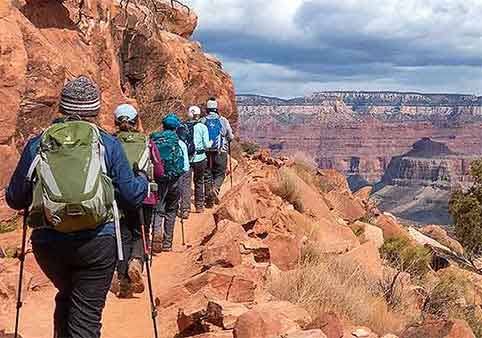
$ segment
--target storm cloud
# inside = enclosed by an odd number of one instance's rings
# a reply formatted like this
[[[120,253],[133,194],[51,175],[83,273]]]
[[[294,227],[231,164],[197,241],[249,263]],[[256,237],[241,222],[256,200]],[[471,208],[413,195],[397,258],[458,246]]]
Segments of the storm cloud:
[[[482,95],[482,1],[477,0],[255,0],[190,0],[189,3],[200,16],[199,25],[195,38],[201,41],[205,49],[222,60],[227,71],[233,75],[238,93],[257,93],[287,97],[301,95],[320,90],[389,90],[472,93]]]

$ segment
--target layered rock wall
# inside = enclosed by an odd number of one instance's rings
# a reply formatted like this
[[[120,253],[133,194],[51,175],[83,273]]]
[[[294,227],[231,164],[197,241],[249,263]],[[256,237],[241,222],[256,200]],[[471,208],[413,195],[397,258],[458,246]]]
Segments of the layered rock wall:
[[[212,56],[205,54],[198,42],[188,40],[197,25],[197,16],[191,9],[177,2],[172,6],[171,1],[157,0],[116,1],[112,0],[14,0],[2,0],[0,4],[0,95],[2,102],[0,109],[0,152],[2,159],[0,166],[0,220],[5,219],[9,213],[4,205],[3,190],[9,179],[23,145],[30,136],[38,133],[51,122],[57,113],[59,92],[66,81],[82,74],[89,76],[98,83],[102,91],[102,110],[98,119],[102,127],[111,130],[113,126],[112,110],[120,103],[129,102],[138,105],[145,130],[159,129],[161,117],[168,112],[182,113],[191,104],[202,104],[211,96],[217,96],[222,111],[233,123],[237,121],[234,88],[230,77],[222,69],[221,63]]]
[[[444,143],[457,153],[469,156],[482,156],[482,99],[475,96],[446,94],[428,95],[405,93],[336,92],[322,92],[306,97],[287,100],[249,95],[238,97],[241,136],[248,141],[254,141],[279,153],[289,154],[298,151],[304,152],[318,162],[321,168],[336,169],[348,175],[358,175],[372,183],[380,180],[392,157],[407,153],[416,141],[425,137]]]

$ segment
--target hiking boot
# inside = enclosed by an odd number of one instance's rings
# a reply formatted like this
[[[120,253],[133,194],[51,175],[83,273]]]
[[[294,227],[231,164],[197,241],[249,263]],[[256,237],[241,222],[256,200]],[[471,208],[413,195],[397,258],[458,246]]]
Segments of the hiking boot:
[[[128,275],[130,280],[130,286],[133,294],[134,293],[143,293],[145,288],[142,274],[143,270],[143,264],[141,260],[137,258],[133,258],[129,263],[128,271]]]
[[[118,276],[117,271],[115,271],[113,277],[111,284],[110,290],[113,294],[118,295],[120,291],[120,282]]]
[[[201,214],[204,213],[205,209],[204,211],[204,207],[196,207],[195,213]]]
[[[163,252],[171,252],[173,251],[172,246],[168,247],[169,246],[163,246],[162,249]]]
[[[163,244],[162,246],[163,238],[163,237],[161,233],[155,233],[154,235],[152,247],[152,252],[157,254],[162,252]]]
[[[190,212],[188,211],[190,210],[179,210],[178,213],[178,217],[182,219],[186,219],[185,220],[189,219]]]
[[[132,290],[131,285],[128,278],[122,278],[119,283],[120,287],[119,289],[118,298],[122,298],[124,299],[133,297],[133,293]]]
[[[210,209],[214,208],[214,203],[211,201],[206,201],[205,208]]]

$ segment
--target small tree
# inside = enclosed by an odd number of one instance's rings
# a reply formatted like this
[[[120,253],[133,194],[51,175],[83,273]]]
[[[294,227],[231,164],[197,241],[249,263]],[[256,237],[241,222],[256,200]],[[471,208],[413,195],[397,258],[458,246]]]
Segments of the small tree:
[[[456,234],[457,238],[463,246],[467,256],[472,261],[474,257],[482,255],[482,160],[472,162],[470,173],[474,180],[473,185],[466,191],[459,190],[454,192],[449,203],[449,211],[454,220]]]

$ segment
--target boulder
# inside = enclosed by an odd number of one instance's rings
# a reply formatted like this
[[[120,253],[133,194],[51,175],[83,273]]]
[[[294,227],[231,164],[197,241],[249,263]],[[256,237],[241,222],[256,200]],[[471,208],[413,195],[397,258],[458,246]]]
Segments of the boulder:
[[[244,255],[252,255],[253,260],[257,263],[269,263],[271,258],[270,248],[267,244],[260,240],[256,238],[249,238],[249,239],[241,243],[241,253]]]
[[[218,332],[211,332],[199,334],[200,335],[191,336],[191,338],[233,338],[233,332],[231,331],[220,331]]]
[[[228,220],[243,225],[264,217],[270,219],[274,212],[280,207],[282,203],[281,199],[274,197],[267,183],[246,183],[237,186],[225,195],[220,205],[215,214],[215,219],[217,223],[223,220]]]
[[[317,329],[312,329],[314,330],[299,331],[291,333],[289,333],[282,337],[291,338],[327,338],[327,337],[321,330]]]
[[[269,248],[270,257],[270,261],[283,271],[291,270],[296,268],[299,262],[301,246],[300,240],[295,236],[287,234],[273,234],[268,237],[265,242]]]
[[[324,334],[325,334],[327,338],[342,338],[344,333],[343,324],[336,313],[332,312],[325,312],[314,318],[312,322],[305,327],[305,329],[321,329]]]
[[[430,321],[420,324],[412,326],[407,328],[401,333],[400,338],[475,338],[475,336],[465,321],[457,320],[439,320],[437,321]]]
[[[374,225],[382,229],[384,238],[386,240],[396,238],[405,238],[410,239],[408,232],[403,226],[404,225],[399,224],[395,218],[385,214],[381,214],[376,216],[374,220]]]
[[[253,309],[240,316],[234,328],[234,338],[270,338],[295,332],[300,331],[300,324],[305,325],[311,321],[311,319],[306,311],[300,307],[288,302],[273,302],[255,306]]]
[[[416,243],[422,246],[426,245],[447,251],[451,250],[437,241],[428,236],[424,235],[423,233],[412,227],[408,227],[408,232],[412,240]]]
[[[249,310],[247,307],[241,304],[238,304],[225,301],[210,301],[207,306],[206,321],[212,324],[222,328],[226,330],[230,330],[234,329],[235,324],[238,318]]]
[[[381,228],[364,222],[357,221],[349,226],[357,233],[359,233],[358,238],[361,243],[365,243],[371,240],[376,246],[379,250],[383,246],[384,242],[383,232]]]
[[[355,269],[360,269],[366,274],[367,278],[373,279],[375,281],[380,281],[383,277],[383,266],[378,249],[374,242],[369,241],[356,248],[345,254],[341,255],[336,258],[336,261],[342,265],[354,268]]]
[[[441,244],[447,247],[459,255],[463,255],[464,251],[462,245],[458,241],[454,239],[449,236],[446,230],[437,225],[429,225],[420,229],[420,232],[432,238],[437,241]]]
[[[371,186],[366,186],[356,191],[353,195],[360,200],[365,203],[368,203],[369,201],[370,196],[373,190],[373,187]]]

